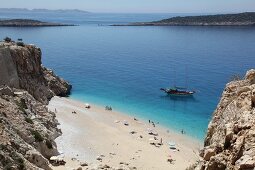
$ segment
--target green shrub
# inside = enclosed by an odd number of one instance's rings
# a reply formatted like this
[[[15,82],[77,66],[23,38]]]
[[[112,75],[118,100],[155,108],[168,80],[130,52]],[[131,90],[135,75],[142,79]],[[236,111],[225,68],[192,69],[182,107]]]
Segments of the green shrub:
[[[25,109],[27,109],[28,108],[26,104],[25,99],[22,98],[19,102],[17,100],[16,105],[18,106],[19,110],[20,110],[24,113],[25,113]]]
[[[50,140],[47,139],[46,142],[46,146],[50,149],[54,148],[53,147],[53,146]]]
[[[11,42],[13,40],[11,38],[7,37],[5,37],[4,40],[6,42]]]
[[[25,99],[21,98],[20,103],[22,108],[27,109],[28,109],[27,105],[26,104]]]
[[[25,121],[31,124],[33,124],[33,120],[27,117],[26,116]]]
[[[38,131],[34,130],[31,132],[33,134],[36,142],[42,142],[44,139]]]
[[[25,46],[23,42],[17,42],[16,44],[18,45],[16,46],[20,46],[24,47]]]
[[[6,165],[4,169],[9,170],[13,170],[12,166],[13,165],[9,164],[7,165]]]
[[[25,167],[24,160],[22,158],[18,158],[17,162],[18,160],[18,169],[21,170],[25,170],[26,168]]]

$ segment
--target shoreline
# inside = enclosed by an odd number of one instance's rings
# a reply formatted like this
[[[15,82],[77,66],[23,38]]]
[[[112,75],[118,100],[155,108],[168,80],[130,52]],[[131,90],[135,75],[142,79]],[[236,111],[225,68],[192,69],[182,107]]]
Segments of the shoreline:
[[[113,111],[117,112],[124,115],[131,117],[135,117],[140,119],[141,120],[146,123],[150,120],[155,122],[155,124],[163,129],[166,129],[176,134],[181,134],[181,131],[184,130],[184,134],[182,134],[193,140],[199,142],[202,146],[204,141],[206,130],[202,137],[199,135],[188,133],[187,134],[186,127],[172,127],[167,125],[163,123],[158,120],[157,121],[152,118],[147,118],[144,116],[140,116],[144,113],[137,111],[131,111],[127,112],[125,108],[118,107],[121,109],[119,109],[113,106]],[[105,108],[106,105],[102,104],[102,102],[90,102],[89,99],[84,100],[84,99],[77,97],[68,96],[67,98],[71,100],[83,103],[88,103],[100,108]],[[137,113],[140,115],[135,115],[136,112]],[[204,129],[207,130],[207,129],[208,128]],[[110,106],[109,104],[108,106]],[[133,112],[134,114],[132,114]]]
[[[92,104],[90,109],[85,109],[85,103],[83,102],[68,98],[53,97],[48,106],[49,110],[56,111],[57,120],[59,121],[60,125],[59,127],[63,132],[62,136],[58,137],[56,141],[59,150],[67,163],[65,166],[53,167],[53,169],[66,169],[80,166],[81,162],[86,162],[90,168],[104,164],[114,167],[122,166],[122,168],[135,167],[139,169],[184,169],[193,164],[198,160],[198,152],[202,145],[201,141],[194,139],[187,135],[175,132],[171,129],[166,128],[156,123],[155,127],[144,120],[140,120],[122,112],[112,111],[106,111],[104,107]],[[177,149],[173,150],[169,149],[169,142],[174,143]],[[172,163],[167,162],[169,156],[173,159]],[[158,135],[149,135],[148,131],[149,131]],[[163,145],[158,145],[162,141]],[[128,126],[123,125],[127,122]],[[103,159],[100,161],[96,160],[98,159]],[[127,164],[119,164],[123,162]]]
[[[29,19],[0,19],[0,27],[55,27],[72,26],[76,26],[78,25],[70,24],[58,23],[50,22],[46,22],[37,20]]]

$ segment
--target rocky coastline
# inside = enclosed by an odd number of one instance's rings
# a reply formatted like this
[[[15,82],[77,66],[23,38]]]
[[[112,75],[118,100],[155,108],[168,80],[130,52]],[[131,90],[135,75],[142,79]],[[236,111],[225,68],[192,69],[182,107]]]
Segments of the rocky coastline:
[[[46,27],[67,26],[77,26],[73,24],[51,23],[53,22],[44,22],[36,20],[26,19],[9,19],[7,20],[0,20],[0,27]]]
[[[47,105],[52,97],[57,96],[65,97],[69,95],[72,87],[69,83],[59,77],[51,70],[44,67],[41,61],[42,54],[41,49],[34,45],[11,41],[8,37],[2,42],[0,42],[0,169],[44,169],[48,170],[52,169],[49,160],[51,157],[59,154],[54,140],[63,133],[58,127],[58,123],[54,111],[49,111]],[[253,170],[255,166],[255,70],[251,69],[246,74],[243,80],[237,79],[227,84],[220,101],[215,111],[209,124],[203,148],[200,152],[200,161],[186,169],[209,170],[237,170]]]
[[[42,66],[41,59],[41,49],[33,45],[23,44],[21,45],[13,41],[7,42],[0,42],[0,169],[51,169],[49,161],[50,156],[58,155],[57,147],[54,140],[61,134],[61,130],[57,128],[58,123],[54,112],[50,112],[46,106],[51,98],[56,95],[63,96],[68,96],[72,87],[69,83],[54,74],[53,71]]]
[[[233,170],[253,170],[255,167],[255,70],[253,69],[247,72],[244,80],[235,80],[227,84],[225,89],[223,92],[222,97],[214,113],[211,121],[208,126],[208,129],[204,143],[204,149],[202,149],[200,153],[201,159],[199,165],[196,169],[205,170],[226,170],[224,169]]]
[[[225,14],[211,15],[191,16],[185,16],[183,17],[179,16],[161,20],[160,21],[144,22],[140,22],[125,24],[116,24],[111,26],[255,26],[255,12],[244,12],[246,13],[232,14]]]

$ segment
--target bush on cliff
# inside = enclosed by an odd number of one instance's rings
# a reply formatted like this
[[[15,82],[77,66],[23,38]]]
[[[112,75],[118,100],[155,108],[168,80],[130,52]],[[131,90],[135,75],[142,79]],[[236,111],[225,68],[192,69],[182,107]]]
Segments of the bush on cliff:
[[[13,40],[11,38],[7,37],[5,37],[4,40],[6,42],[11,42]]]
[[[24,113],[25,113],[25,109],[29,109],[28,108],[26,104],[25,99],[21,99],[21,100],[16,102],[17,107],[18,105],[19,110],[20,110]]]
[[[49,148],[47,149],[52,149],[53,147],[53,146],[50,140],[47,139],[46,142],[46,146]]]
[[[15,43],[18,45],[16,46],[20,46],[24,47],[25,46],[24,43],[19,41],[20,42]]]
[[[31,132],[34,136],[36,142],[42,142],[44,139],[38,131],[34,130],[31,131]]]
[[[26,117],[25,120],[27,122],[31,124],[34,124],[32,119]]]

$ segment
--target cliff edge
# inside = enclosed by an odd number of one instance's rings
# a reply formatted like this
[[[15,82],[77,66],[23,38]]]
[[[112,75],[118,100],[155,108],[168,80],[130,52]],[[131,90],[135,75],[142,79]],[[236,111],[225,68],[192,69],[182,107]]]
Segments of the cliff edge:
[[[27,91],[36,99],[43,103],[47,103],[49,99],[50,99],[55,95],[61,96],[65,96],[70,94],[71,86],[61,78],[55,75],[52,70],[50,70],[42,66],[41,58],[42,52],[41,54],[41,49],[33,45],[29,45],[12,42],[0,42],[0,86],[4,85],[20,89],[23,89]]]
[[[66,96],[70,93],[71,85],[56,75],[50,70],[42,66],[41,59],[41,49],[33,45],[27,45],[23,43],[18,43],[11,41],[8,42],[0,42],[0,169],[51,169],[49,161],[50,156],[58,155],[57,145],[54,141],[61,134],[61,130],[57,128],[58,123],[56,119],[55,113],[48,111],[46,105],[51,98],[55,95]]]
[[[201,163],[198,169],[213,170],[226,170],[224,169],[233,170],[253,170],[255,167],[255,70],[253,69],[247,72],[244,80],[233,81],[227,84],[220,101],[213,115],[212,119],[208,126],[208,131],[204,143],[204,148],[201,152],[200,155],[202,159]]]

